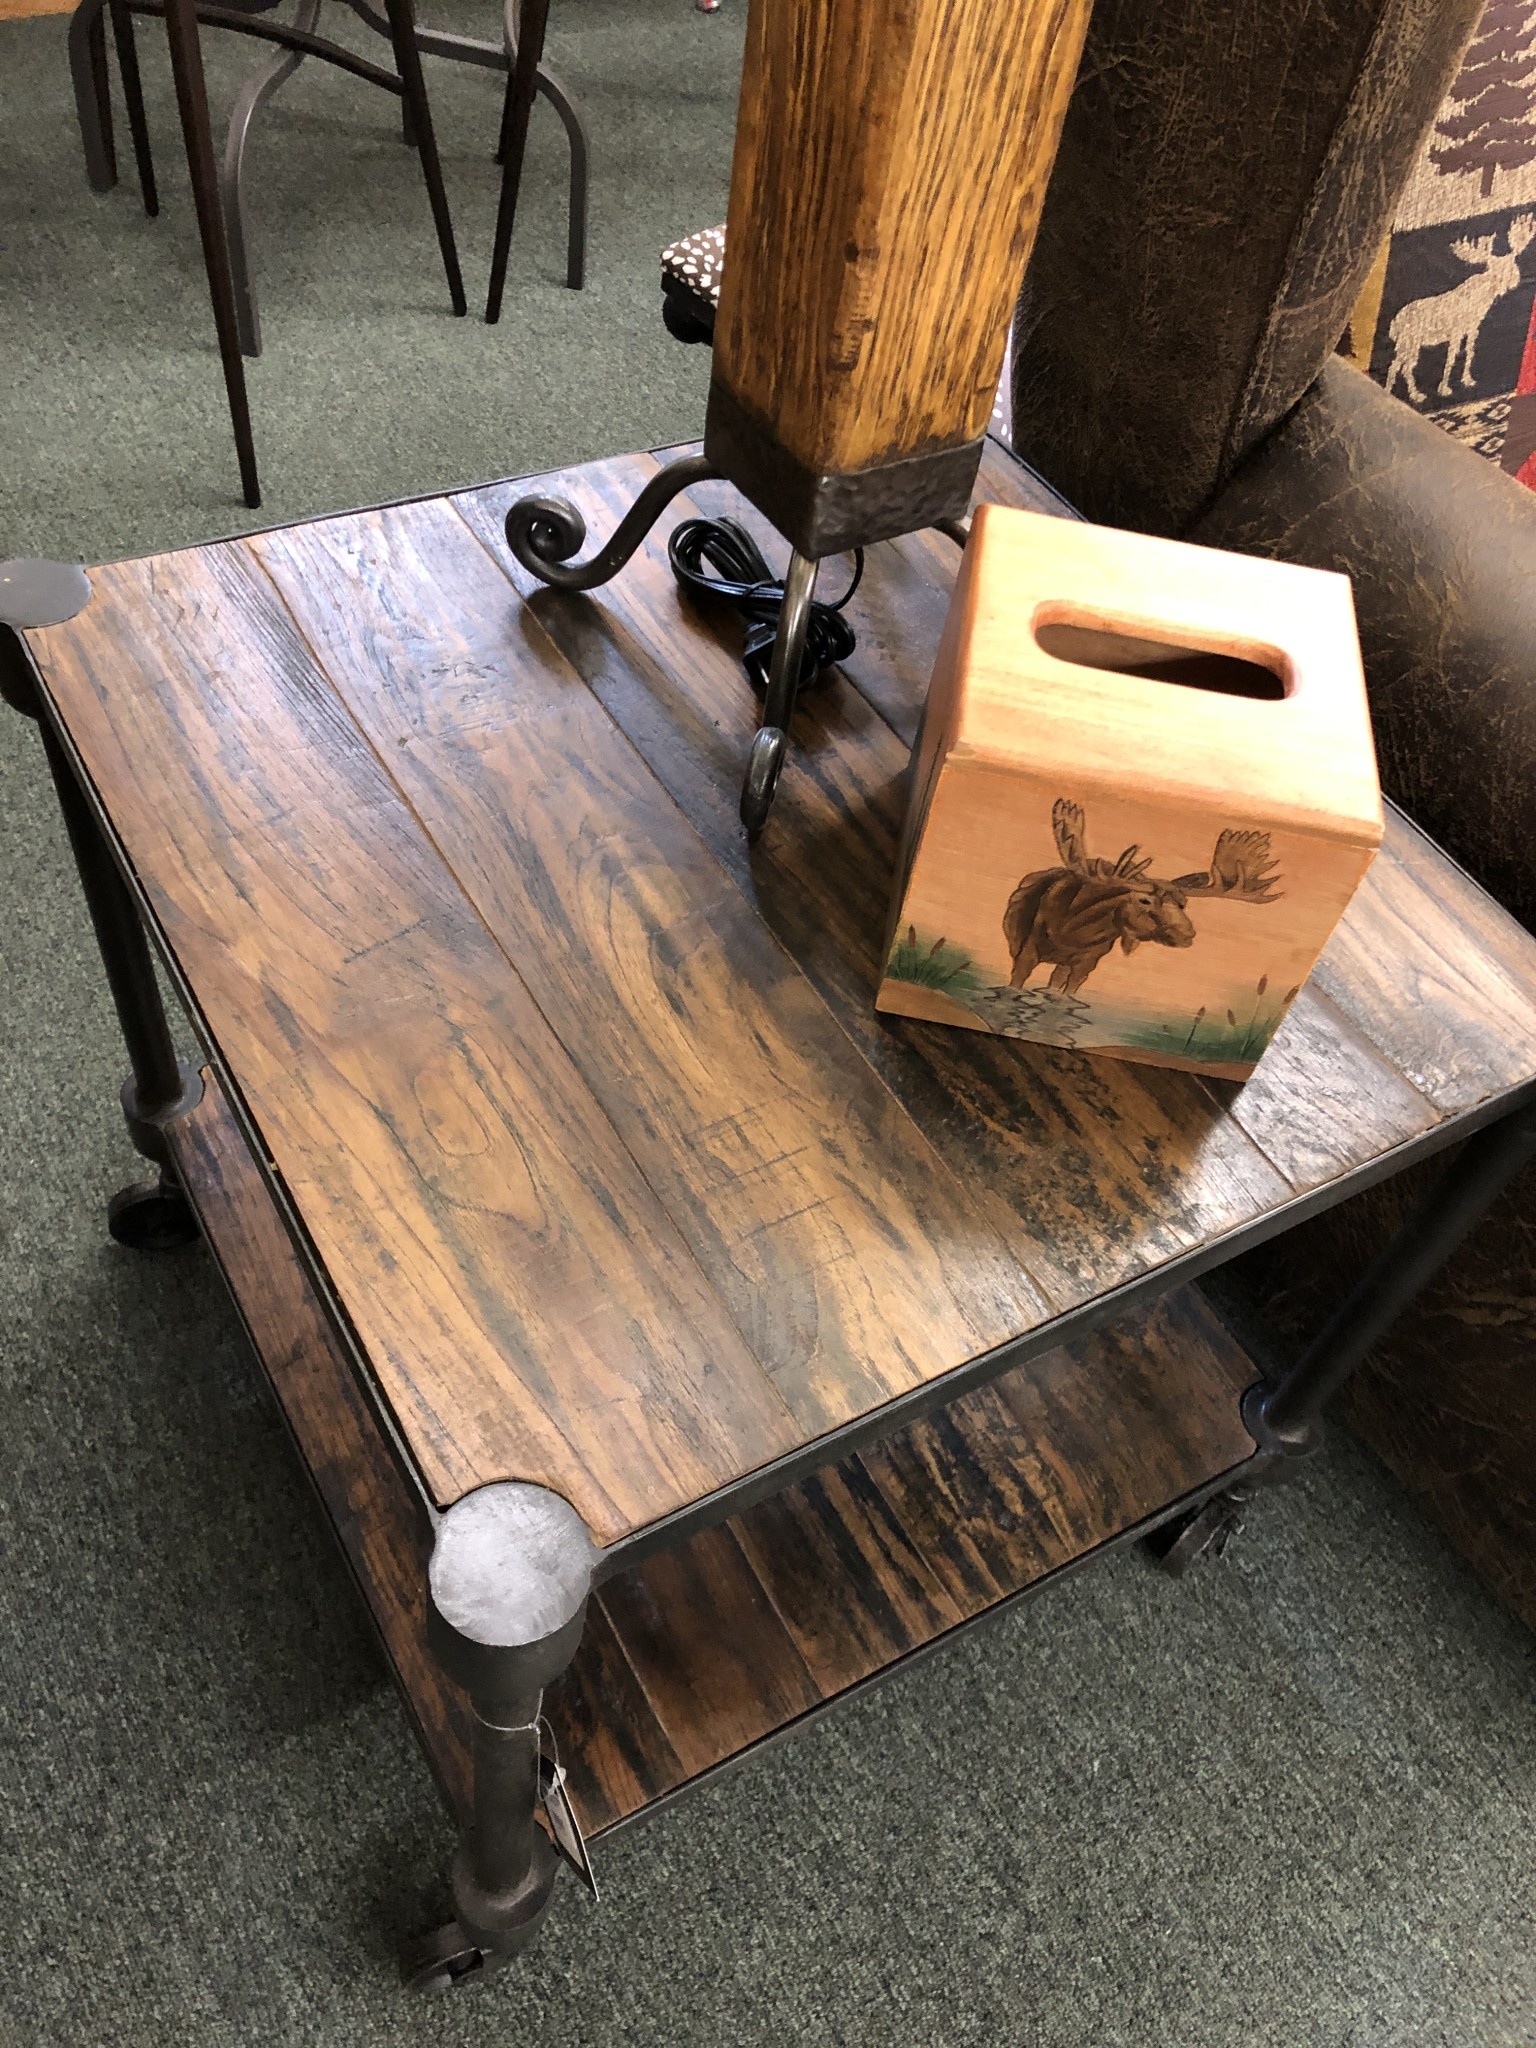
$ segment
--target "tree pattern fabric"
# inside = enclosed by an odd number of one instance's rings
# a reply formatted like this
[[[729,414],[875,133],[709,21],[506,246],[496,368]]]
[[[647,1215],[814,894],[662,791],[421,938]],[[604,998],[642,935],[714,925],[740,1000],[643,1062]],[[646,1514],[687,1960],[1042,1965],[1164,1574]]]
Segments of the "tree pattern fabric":
[[[1381,384],[1536,490],[1536,0],[1490,0],[1402,197],[1396,224],[1355,310],[1345,350]]]

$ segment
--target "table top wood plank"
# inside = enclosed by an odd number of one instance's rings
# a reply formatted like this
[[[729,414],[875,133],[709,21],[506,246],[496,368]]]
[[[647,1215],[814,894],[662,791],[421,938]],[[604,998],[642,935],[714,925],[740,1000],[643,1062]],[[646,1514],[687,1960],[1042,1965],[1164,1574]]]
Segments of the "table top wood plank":
[[[988,1197],[1011,1250],[1062,1310],[1264,1212],[1286,1197],[1289,1187],[1233,1119],[1187,1076],[1170,1092],[1150,1070],[879,1016],[873,1010],[909,751],[859,693],[834,686],[806,700],[769,828],[750,854],[743,844],[734,799],[758,707],[737,660],[730,623],[677,600],[661,528],[619,577],[589,598],[534,593],[531,605],[832,1009],[844,1030],[948,1161]],[[640,458],[622,458],[539,484],[569,491],[595,531],[604,531],[650,470]],[[511,490],[496,487],[455,500],[493,548]],[[903,544],[870,551],[868,577],[878,579]],[[714,783],[706,797],[698,786],[701,766]],[[921,691],[916,651],[912,687]]]
[[[168,1134],[173,1158],[277,1397],[277,1402],[345,1551],[451,1811],[462,1821],[472,1811],[471,1716],[466,1698],[444,1680],[426,1641],[427,1565],[432,1540],[421,1501],[385,1443],[319,1301],[308,1282],[214,1077],[205,1072],[203,1099],[189,1115],[174,1120]]]
[[[454,511],[440,500],[259,537],[253,544],[327,675],[539,1006],[808,1437],[816,1436],[1012,1337],[1049,1313],[975,1201],[863,1061],[802,976]]]
[[[848,677],[806,700],[769,830],[749,851],[735,813],[741,766],[759,711],[741,669],[735,616],[680,599],[664,556],[669,519],[610,587],[580,598],[531,586],[505,554],[501,515],[526,481],[97,571],[95,597],[75,622],[29,636],[57,705],[428,1488],[441,1501],[494,1478],[534,1479],[572,1498],[600,1542],[631,1538],[1035,1328],[1240,1235],[1536,1079],[1536,945],[1400,817],[1315,981],[1248,1088],[878,1015],[872,1010],[912,731],[958,556],[942,537],[921,534],[871,550],[860,597],[871,622]],[[633,456],[545,480],[606,533],[655,463]],[[1043,488],[988,449],[982,486],[1036,504]],[[892,1611],[912,1630],[948,1596],[931,1586]],[[827,1651],[808,1636],[789,1646],[803,1673]]]
[[[1325,994],[1315,977],[1310,977],[1291,1006],[1253,1075],[1243,1084],[1206,1078],[1204,1083],[1297,1191],[1317,1189],[1433,1128],[1442,1114]]]
[[[1441,1111],[1450,1114],[1475,1108],[1489,1098],[1529,1083],[1536,1063],[1536,940],[1400,812],[1388,810],[1388,836],[1313,976],[1322,991]]]
[[[644,1559],[598,1589],[575,1660],[544,1700],[579,1817],[589,1837],[641,1812],[843,1692],[1121,1534],[1168,1503],[1162,1485],[1206,1486],[1251,1453],[1232,1398],[1254,1371],[1191,1289],[1176,1290],[1156,1306],[1013,1369],[984,1391],[901,1431],[887,1463],[899,1473],[942,1466],[957,1510],[971,1517],[1019,1499],[1027,1504],[989,1543],[947,1544],[942,1523],[907,1496],[901,1514],[860,1455],[845,1459],[681,1546],[682,1560]],[[471,1720],[464,1696],[446,1680],[426,1641],[425,1586],[431,1539],[417,1498],[381,1436],[213,1074],[200,1104],[172,1126],[171,1142],[257,1351],[372,1610],[431,1762],[460,1820],[467,1816]],[[665,1728],[638,1673],[647,1673],[674,1729]],[[754,1693],[771,1702],[776,1722],[749,1707]]]
[[[320,674],[255,559],[238,544],[97,571],[94,600],[70,627],[36,637],[45,676],[136,864],[162,927],[240,1084],[434,1496],[445,1501],[498,1477],[533,1479],[570,1497],[599,1541],[611,1541],[798,1445],[802,1435],[554,1036]]]
[[[611,1623],[652,1710],[687,1773],[693,1776],[818,1706],[823,1697],[728,1524],[700,1531],[684,1545],[657,1553],[633,1569],[604,1583],[593,1597]]]

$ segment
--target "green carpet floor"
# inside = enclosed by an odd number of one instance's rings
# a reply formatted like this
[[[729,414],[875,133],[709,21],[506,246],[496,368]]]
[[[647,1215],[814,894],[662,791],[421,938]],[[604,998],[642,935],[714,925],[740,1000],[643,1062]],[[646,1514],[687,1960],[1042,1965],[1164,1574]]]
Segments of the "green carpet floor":
[[[395,1989],[392,1941],[440,1914],[451,1835],[351,1592],[206,1255],[136,1259],[105,1240],[102,1203],[135,1169],[113,1100],[123,1061],[32,732],[0,716],[0,2041],[7,2048],[404,2048],[735,2048],[804,2043],[866,2048],[1507,2048],[1536,2043],[1536,1770],[1532,1639],[1497,1609],[1372,1459],[1344,1438],[1305,1482],[1263,1501],[1228,1559],[1179,1586],[1118,1555],[600,1851],[601,1907],[565,1885],[538,1951],[496,1982],[424,2005]],[[588,106],[596,147],[591,286],[561,290],[560,131],[540,112],[503,326],[449,319],[415,167],[367,88],[304,72],[269,113],[252,153],[253,234],[268,340],[252,386],[271,520],[697,432],[707,361],[667,340],[656,317],[655,250],[671,233],[721,217],[743,0],[706,20],[681,0],[559,0],[550,54]],[[176,169],[160,30],[141,29],[167,196],[162,220],[145,222],[127,190],[95,198],[80,173],[59,20],[0,27],[0,551],[109,556],[249,524],[239,508],[188,196]],[[483,287],[494,195],[492,81],[429,65],[472,295]],[[247,54],[216,64],[221,106]]]

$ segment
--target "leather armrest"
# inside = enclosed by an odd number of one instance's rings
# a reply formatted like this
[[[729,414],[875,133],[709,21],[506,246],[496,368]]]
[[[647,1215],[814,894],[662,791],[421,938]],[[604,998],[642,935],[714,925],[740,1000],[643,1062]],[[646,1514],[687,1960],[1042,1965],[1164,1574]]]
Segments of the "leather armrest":
[[[1352,577],[1383,786],[1530,929],[1536,927],[1536,497],[1345,363],[1334,358],[1291,413],[1244,462],[1183,537],[1198,542],[1347,572]]]

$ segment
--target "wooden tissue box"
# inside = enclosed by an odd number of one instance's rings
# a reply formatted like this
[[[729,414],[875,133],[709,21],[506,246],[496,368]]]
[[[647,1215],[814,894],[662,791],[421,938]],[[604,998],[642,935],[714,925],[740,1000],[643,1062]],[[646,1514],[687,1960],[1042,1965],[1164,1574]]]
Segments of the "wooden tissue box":
[[[1239,1079],[1251,1072],[1330,936],[1383,836],[1381,801],[1348,578],[996,506],[980,508],[964,555],[914,755],[913,780],[878,1008],[908,1016]]]

